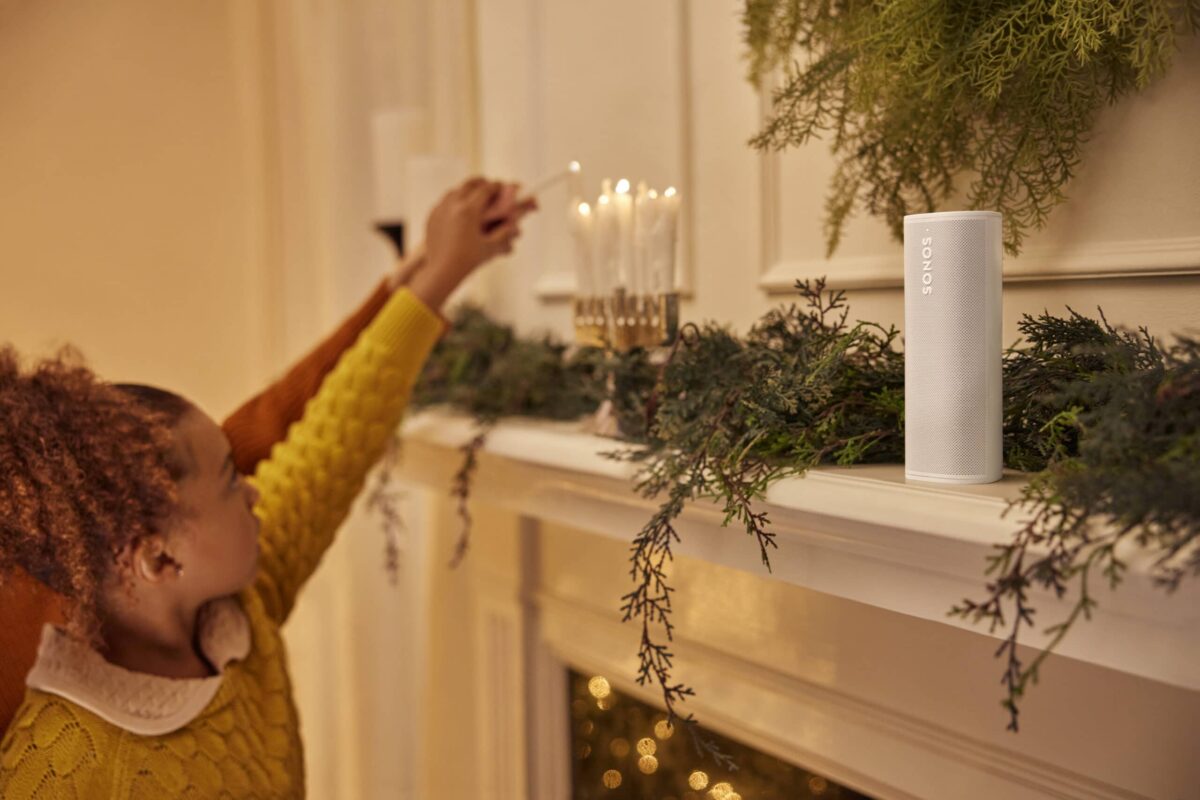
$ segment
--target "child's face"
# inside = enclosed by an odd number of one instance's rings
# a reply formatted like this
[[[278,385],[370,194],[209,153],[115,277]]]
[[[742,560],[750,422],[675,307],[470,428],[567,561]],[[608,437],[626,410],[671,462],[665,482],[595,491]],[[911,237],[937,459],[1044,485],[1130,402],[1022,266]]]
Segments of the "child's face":
[[[237,593],[249,585],[255,576],[259,550],[258,537],[260,524],[253,511],[259,493],[234,468],[228,441],[222,429],[202,411],[193,407],[175,427],[174,433],[189,465],[187,475],[179,482],[180,512],[172,524],[169,547],[173,558],[183,567],[176,584],[190,599],[201,602]]]

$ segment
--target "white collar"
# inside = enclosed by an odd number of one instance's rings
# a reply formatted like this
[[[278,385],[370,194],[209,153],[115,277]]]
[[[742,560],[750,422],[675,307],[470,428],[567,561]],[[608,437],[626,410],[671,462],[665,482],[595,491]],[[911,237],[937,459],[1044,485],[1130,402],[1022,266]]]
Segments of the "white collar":
[[[252,641],[249,621],[238,598],[229,597],[210,602],[201,611],[197,620],[200,649],[218,671],[218,675],[193,679],[176,679],[132,671],[108,662],[92,648],[50,624],[44,626],[37,659],[26,680],[28,687],[63,697],[121,728],[140,735],[163,735],[183,728],[202,712],[219,690],[226,666],[233,661],[243,659],[250,653]]]

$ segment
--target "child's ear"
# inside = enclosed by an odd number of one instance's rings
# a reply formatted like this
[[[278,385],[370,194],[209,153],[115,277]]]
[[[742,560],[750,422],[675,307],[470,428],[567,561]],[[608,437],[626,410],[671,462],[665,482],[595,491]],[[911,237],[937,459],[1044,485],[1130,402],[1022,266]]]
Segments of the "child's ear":
[[[178,576],[182,573],[182,565],[174,559],[168,551],[165,537],[156,534],[144,538],[134,547],[132,565],[136,577],[150,583],[159,583]]]

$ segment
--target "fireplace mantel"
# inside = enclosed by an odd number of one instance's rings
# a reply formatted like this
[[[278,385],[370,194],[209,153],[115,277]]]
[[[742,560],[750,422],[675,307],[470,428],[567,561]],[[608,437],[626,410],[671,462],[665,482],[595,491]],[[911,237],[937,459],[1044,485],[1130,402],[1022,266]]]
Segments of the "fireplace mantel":
[[[680,520],[681,554],[899,613],[983,633],[987,631],[946,615],[949,607],[965,596],[979,597],[983,589],[985,558],[995,544],[1009,540],[1019,520],[1019,509],[1004,517],[1008,502],[1020,494],[1022,476],[1010,473],[998,484],[964,487],[906,483],[899,464],[813,470],[806,476],[773,484],[764,502],[780,547],[772,556],[773,572],[767,573],[759,559],[757,546],[736,528],[723,528],[719,507],[694,504]],[[602,456],[623,446],[620,442],[586,433],[580,424],[511,419],[498,425],[489,433],[474,481],[474,495],[480,503],[507,508],[521,514],[628,541],[640,530],[655,506],[632,491],[633,465]],[[1114,592],[1096,588],[1100,606],[1091,621],[1080,623],[1059,647],[1061,655],[1188,689],[1200,691],[1200,589],[1187,584],[1172,596],[1153,586],[1147,564],[1134,558],[1126,581]],[[461,461],[459,449],[478,432],[471,418],[440,411],[426,411],[409,418],[403,429],[406,455],[401,468],[403,477],[446,492]],[[1067,602],[1034,593],[1042,626],[1061,619],[1069,608]],[[1025,634],[1024,641],[1036,645],[1036,634]]]

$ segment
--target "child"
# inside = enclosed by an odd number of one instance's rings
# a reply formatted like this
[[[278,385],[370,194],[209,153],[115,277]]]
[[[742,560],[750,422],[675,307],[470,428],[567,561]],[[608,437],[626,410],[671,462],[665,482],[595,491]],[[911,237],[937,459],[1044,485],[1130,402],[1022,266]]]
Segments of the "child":
[[[0,351],[0,573],[19,566],[63,595],[71,605],[70,630],[46,627],[25,699],[0,745],[0,796],[7,798],[303,797],[303,756],[280,633],[300,589],[311,575],[403,411],[409,391],[443,326],[436,312],[453,289],[478,265],[513,246],[519,213],[485,230],[487,211],[504,188],[477,178],[447,195],[430,216],[426,231],[427,265],[390,299],[325,381],[299,422],[248,482],[239,477],[222,429],[187,401],[161,389],[103,384],[87,370],[59,359],[22,374],[12,350]]]

